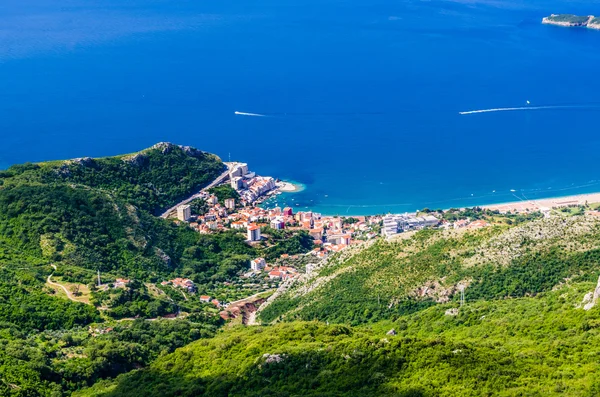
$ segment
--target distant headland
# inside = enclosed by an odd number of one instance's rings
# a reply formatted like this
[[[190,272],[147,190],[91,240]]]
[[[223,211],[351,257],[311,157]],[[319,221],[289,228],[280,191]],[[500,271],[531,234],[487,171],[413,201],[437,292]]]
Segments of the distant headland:
[[[566,27],[584,27],[592,29],[596,29],[600,30],[600,17],[596,17],[592,15],[586,16],[579,16],[571,14],[553,14],[548,17],[544,17],[542,21],[543,24],[549,24]]]

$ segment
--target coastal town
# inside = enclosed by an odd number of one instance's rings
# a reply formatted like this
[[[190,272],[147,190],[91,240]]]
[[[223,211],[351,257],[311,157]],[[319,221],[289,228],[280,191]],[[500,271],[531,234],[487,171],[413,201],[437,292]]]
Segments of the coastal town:
[[[206,286],[198,287],[191,278],[180,277],[160,281],[155,287],[164,292],[180,294],[185,300],[193,299],[216,310],[223,319],[235,318],[236,314],[245,313],[243,306],[264,300],[263,294],[269,294],[315,268],[325,259],[350,247],[377,238],[391,239],[403,233],[425,229],[480,229],[504,222],[510,223],[533,217],[550,217],[553,211],[584,207],[589,202],[600,202],[600,197],[585,194],[576,200],[571,198],[536,200],[523,200],[518,202],[477,207],[470,209],[431,210],[425,209],[412,213],[379,215],[375,216],[331,216],[308,210],[296,211],[291,207],[277,207],[265,208],[264,201],[285,191],[293,192],[295,188],[291,184],[250,171],[246,163],[230,163],[227,175],[222,176],[216,183],[194,195],[193,199],[173,208],[167,218],[176,223],[187,225],[201,235],[224,233],[243,234],[247,245],[269,249],[276,245],[272,240],[273,236],[284,232],[286,236],[305,235],[310,239],[310,250],[300,253],[282,252],[274,257],[255,257],[250,260],[245,271],[232,280],[223,282],[219,291],[237,291],[237,296],[205,290]],[[104,289],[110,288],[121,289],[127,287],[131,280],[118,278],[113,283],[102,285]],[[589,213],[600,213],[588,210]]]

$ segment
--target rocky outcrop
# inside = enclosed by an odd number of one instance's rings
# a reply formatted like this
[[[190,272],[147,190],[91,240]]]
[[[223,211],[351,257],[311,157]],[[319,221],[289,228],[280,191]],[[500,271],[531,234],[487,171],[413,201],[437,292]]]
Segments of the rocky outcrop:
[[[177,145],[167,142],[159,142],[151,147],[150,149],[160,150],[163,154],[166,154],[172,151]]]
[[[141,153],[137,153],[137,154],[123,158],[123,161],[137,167],[141,167],[142,166],[146,163],[148,158],[145,154]]]
[[[172,262],[172,261],[169,255],[167,254],[161,249],[157,247],[155,249],[155,253],[159,258],[161,260],[167,265],[170,266]]]
[[[445,314],[447,316],[457,316],[459,313],[459,309],[457,308],[446,309]]]
[[[596,304],[598,300],[600,297],[600,277],[599,277],[597,285],[594,291],[589,293],[585,295],[582,303],[584,311],[585,310],[589,310],[593,308]]]
[[[92,167],[96,165],[96,164],[93,158],[89,157],[84,157],[82,158],[78,158],[71,160],[72,163],[80,165],[87,167]]]
[[[233,319],[241,317],[242,321],[242,324],[247,325],[249,324],[251,317],[265,301],[265,298],[261,298],[251,301],[244,301],[234,304],[230,306],[225,310],[220,313],[220,317],[226,320]]]
[[[261,357],[263,358],[265,363],[269,364],[274,363],[280,363],[284,361],[285,357],[285,355],[281,354],[272,354],[266,353]]]
[[[186,146],[178,145],[168,142],[159,142],[151,147],[150,149],[160,150],[164,154],[169,153],[176,148],[180,149],[187,155],[193,157],[200,157],[205,155],[207,153],[200,150],[190,146]]]
[[[600,30],[600,17],[595,17],[588,23],[587,27],[591,29],[593,29]]]

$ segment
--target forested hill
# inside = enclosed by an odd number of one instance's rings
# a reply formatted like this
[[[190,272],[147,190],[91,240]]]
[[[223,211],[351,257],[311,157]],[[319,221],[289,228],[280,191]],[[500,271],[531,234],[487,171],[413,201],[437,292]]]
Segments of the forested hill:
[[[172,288],[160,289],[160,281],[183,276],[190,278],[201,288],[208,284],[221,284],[247,269],[250,258],[257,256],[254,249],[245,243],[243,233],[226,232],[202,236],[190,228],[152,215],[162,208],[174,205],[183,197],[206,186],[224,171],[225,165],[215,156],[192,148],[163,143],[135,154],[99,159],[88,158],[32,164],[15,165],[0,173],[0,396],[61,396],[105,378],[147,365],[157,357],[197,339],[212,336],[222,321],[217,310],[211,311]],[[130,279],[126,285],[118,288],[114,282],[118,278]],[[158,318],[184,312],[180,318],[164,320]],[[97,285],[97,270],[102,273],[101,286]]]
[[[225,166],[217,156],[186,146],[180,146],[168,143],[158,143],[152,147],[134,154],[95,159],[91,158],[80,158],[72,160],[32,164],[16,165],[0,173],[0,186],[10,187],[16,185],[39,183],[47,185],[66,184],[70,186],[83,186],[104,191],[113,197],[121,199],[141,209],[155,213],[173,204],[210,183],[225,170]]]
[[[319,320],[357,325],[414,312],[435,304],[459,300],[462,287],[467,301],[514,298],[533,295],[550,290],[565,281],[595,281],[600,273],[600,222],[597,216],[589,215],[572,216],[564,214],[511,226],[505,224],[474,230],[424,230],[413,234],[407,233],[392,241],[379,240],[367,248],[345,253],[329,261],[326,266],[305,277],[259,313],[263,322],[301,320]]]
[[[600,380],[597,347],[600,342],[600,311],[598,306],[587,312],[581,308],[582,297],[594,288],[595,283],[583,282],[571,285],[563,285],[552,291],[525,298],[471,302],[459,309],[455,303],[442,304],[411,314],[358,327],[320,322],[290,322],[267,326],[230,329],[212,339],[196,342],[158,360],[146,369],[119,376],[115,381],[102,381],[90,389],[74,394],[79,397],[124,397],[134,395],[153,397],[178,396],[233,396],[242,397],[275,396],[353,397],[358,396],[412,397],[429,396],[597,396],[600,392]]]
[[[210,340],[196,342],[158,360],[145,369],[121,375],[115,380],[100,382],[76,396],[120,397],[136,394],[151,396],[436,396],[563,396],[594,396],[600,393],[600,366],[596,352],[600,339],[600,285],[596,287],[600,268],[600,221],[595,211],[586,214],[580,209],[567,210],[544,218],[539,214],[521,218],[492,214],[488,220],[493,226],[472,230],[427,230],[404,234],[391,241],[379,240],[343,251],[294,284],[283,287],[276,298],[259,309],[262,326],[228,329]],[[466,299],[460,302],[462,288]]]
[[[120,275],[146,278],[152,272],[170,272],[179,267],[184,249],[193,246],[198,238],[196,233],[156,218],[149,213],[173,204],[182,197],[210,183],[224,170],[224,164],[215,156],[192,148],[162,143],[132,155],[95,159],[90,158],[35,164],[16,165],[0,173],[0,259],[14,261],[18,258],[23,261],[43,261],[102,271],[119,271]]]

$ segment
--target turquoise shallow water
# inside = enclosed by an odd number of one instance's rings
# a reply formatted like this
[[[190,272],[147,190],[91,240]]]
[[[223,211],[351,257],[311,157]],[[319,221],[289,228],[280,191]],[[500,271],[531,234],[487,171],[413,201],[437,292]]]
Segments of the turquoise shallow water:
[[[50,0],[6,1],[2,4],[0,43],[0,166],[23,162],[86,156],[102,156],[134,151],[163,140],[190,145],[247,163],[258,173],[298,181],[307,186],[303,192],[279,196],[278,201],[331,214],[365,214],[412,211],[421,207],[443,208],[518,200],[514,194],[527,199],[599,191],[597,121],[600,114],[600,81],[596,75],[600,60],[600,32],[540,25],[541,17],[556,11],[600,15],[600,1],[403,1],[297,1],[284,3],[262,0],[252,3],[235,0],[211,4],[195,1],[132,0],[125,5],[115,0],[93,1],[73,0],[59,8]],[[523,106],[550,106],[545,109],[460,115],[460,111]],[[234,115],[234,111],[260,114],[267,117]]]

